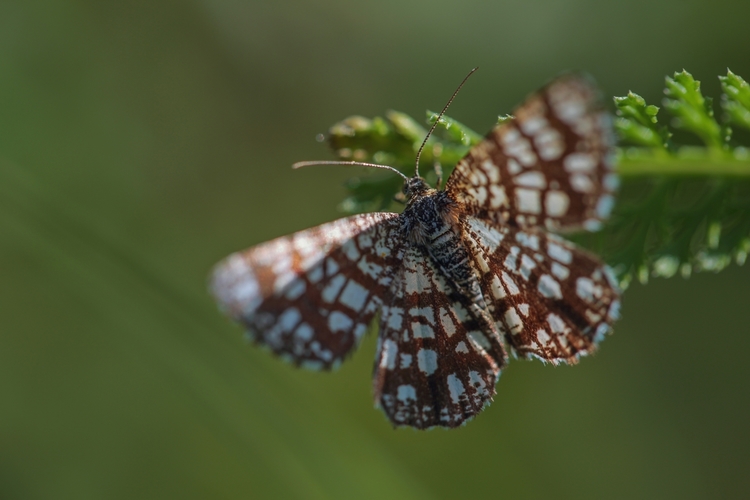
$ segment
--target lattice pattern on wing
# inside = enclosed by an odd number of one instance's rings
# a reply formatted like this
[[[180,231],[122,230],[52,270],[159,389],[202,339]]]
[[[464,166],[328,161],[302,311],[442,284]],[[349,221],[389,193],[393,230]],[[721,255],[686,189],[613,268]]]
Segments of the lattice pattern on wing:
[[[619,291],[610,270],[595,257],[565,240],[536,229],[521,230],[507,226],[499,227],[477,218],[469,217],[465,222],[467,241],[473,248],[474,266],[481,277],[483,292],[499,330],[505,333],[506,340],[517,354],[524,357],[536,357],[554,364],[561,362],[576,363],[579,356],[592,352],[619,315]]]
[[[597,229],[603,219],[608,217],[614,202],[613,192],[617,189],[618,180],[613,170],[614,141],[610,116],[601,106],[596,88],[584,76],[568,75],[555,80],[529,98],[514,111],[514,119],[497,126],[459,162],[447,183],[446,190],[456,199],[463,202],[473,214],[499,222],[508,222],[522,228],[542,226],[549,230]]]
[[[358,344],[388,291],[393,276],[400,265],[405,242],[401,236],[398,214],[372,213],[342,219],[265,243],[245,251],[233,254],[217,265],[213,274],[211,288],[219,303],[229,315],[246,326],[252,338],[293,363],[312,368],[330,368],[337,365]]]
[[[413,247],[407,250],[399,275],[394,277],[391,295],[382,309],[379,341],[374,370],[374,392],[376,401],[394,425],[427,428],[435,426],[456,427],[475,415],[491,401],[505,355],[500,339],[488,337],[487,331],[482,333],[480,323],[469,314],[465,300],[454,291],[434,265],[430,257],[421,248]]]

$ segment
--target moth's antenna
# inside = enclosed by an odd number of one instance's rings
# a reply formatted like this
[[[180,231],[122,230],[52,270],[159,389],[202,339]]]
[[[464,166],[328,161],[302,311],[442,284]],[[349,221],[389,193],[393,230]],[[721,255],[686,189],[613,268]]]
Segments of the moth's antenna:
[[[360,166],[378,168],[388,170],[395,172],[407,181],[409,180],[407,176],[398,170],[390,166],[378,164],[353,161],[303,161],[292,164],[292,169],[298,169],[304,167],[316,165],[335,165]]]
[[[468,79],[480,67],[475,67],[469,72],[457,88],[442,110],[439,114],[422,143],[417,153],[415,168],[415,175],[419,177],[419,160],[422,152],[429,138],[432,134],[442,117],[456,96]]]

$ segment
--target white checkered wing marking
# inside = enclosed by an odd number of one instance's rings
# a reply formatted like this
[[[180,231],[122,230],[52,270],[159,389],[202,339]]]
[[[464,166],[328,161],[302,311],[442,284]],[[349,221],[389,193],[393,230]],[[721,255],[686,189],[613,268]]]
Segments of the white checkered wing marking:
[[[475,215],[498,222],[508,222],[522,228],[540,226],[550,230],[597,229],[602,221],[608,217],[614,202],[613,194],[617,187],[618,180],[613,170],[614,142],[610,116],[602,107],[595,86],[585,77],[568,75],[555,80],[529,98],[514,111],[514,119],[497,126],[459,162],[448,181],[446,189]]]
[[[271,241],[231,255],[217,265],[213,273],[211,288],[219,303],[232,318],[246,326],[251,337],[291,362],[311,368],[330,368],[337,365],[359,342],[387,293],[395,270],[399,267],[404,244],[396,214],[386,213],[373,213],[352,216]]]
[[[434,266],[431,259],[420,248],[412,247],[406,251],[403,264],[391,287],[391,295],[382,309],[379,341],[374,370],[374,393],[376,402],[384,411],[394,426],[410,426],[422,429],[436,426],[456,427],[475,415],[491,401],[503,359],[503,352],[492,355],[493,347],[481,331],[479,323],[471,317],[461,299]]]
[[[499,227],[481,219],[470,217],[467,221],[467,240],[473,249],[474,267],[481,278],[483,292],[499,330],[504,332],[507,341],[517,354],[524,357],[535,357],[556,364],[560,362],[575,363],[579,356],[589,354],[610,330],[612,323],[619,317],[619,291],[610,270],[594,256],[566,241],[537,229],[521,230],[507,226]]]

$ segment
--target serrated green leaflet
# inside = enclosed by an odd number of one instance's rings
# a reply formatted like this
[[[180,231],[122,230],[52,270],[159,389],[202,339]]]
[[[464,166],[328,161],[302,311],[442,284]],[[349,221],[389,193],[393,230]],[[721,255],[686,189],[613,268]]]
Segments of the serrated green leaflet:
[[[744,79],[728,70],[726,77],[719,77],[721,83],[723,92],[721,104],[725,114],[724,118],[726,122],[750,130],[750,86]]]
[[[722,139],[721,128],[714,118],[711,98],[704,98],[700,90],[700,82],[694,79],[691,74],[684,70],[679,73],[675,73],[673,78],[665,77],[665,93],[668,97],[664,101],[664,106],[674,116],[673,125],[677,128],[683,129],[699,136],[708,148],[721,148],[724,143]]]
[[[659,108],[653,105],[647,105],[645,101],[640,95],[630,92],[624,97],[615,97],[614,101],[620,116],[615,120],[614,124],[619,136],[637,145],[659,149],[665,149],[670,147],[669,140],[671,135],[665,126],[657,126],[657,115]]]

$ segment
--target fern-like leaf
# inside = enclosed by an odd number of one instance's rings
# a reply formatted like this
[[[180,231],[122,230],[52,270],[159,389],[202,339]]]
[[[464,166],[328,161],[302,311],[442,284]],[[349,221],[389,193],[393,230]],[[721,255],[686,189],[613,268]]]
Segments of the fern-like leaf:
[[[699,82],[684,70],[667,78],[663,108],[672,115],[671,126],[697,136],[705,146],[699,147],[675,144],[669,126],[659,122],[660,107],[649,104],[639,95],[629,91],[628,96],[614,98],[617,115],[615,128],[621,140],[618,156],[622,185],[612,217],[599,232],[574,234],[569,238],[600,254],[617,272],[624,287],[634,278],[644,283],[651,276],[669,277],[679,273],[687,277],[694,271],[720,271],[733,260],[742,265],[750,251],[750,155],[745,147],[730,144],[731,126],[750,129],[750,84],[730,71],[720,79],[723,91],[721,98],[721,124],[714,115],[712,100],[701,93]],[[340,159],[378,162],[395,166],[408,175],[413,174],[415,153],[427,130],[402,112],[389,111],[384,118],[350,117],[330,129],[329,142]],[[441,174],[445,180],[457,162],[482,136],[452,118],[443,115],[420,160],[420,173],[433,185]],[[349,196],[340,206],[345,212],[356,212],[386,209],[401,190],[402,179],[376,171],[368,171],[348,182]],[[436,113],[428,112],[426,121],[430,126],[437,118]]]

